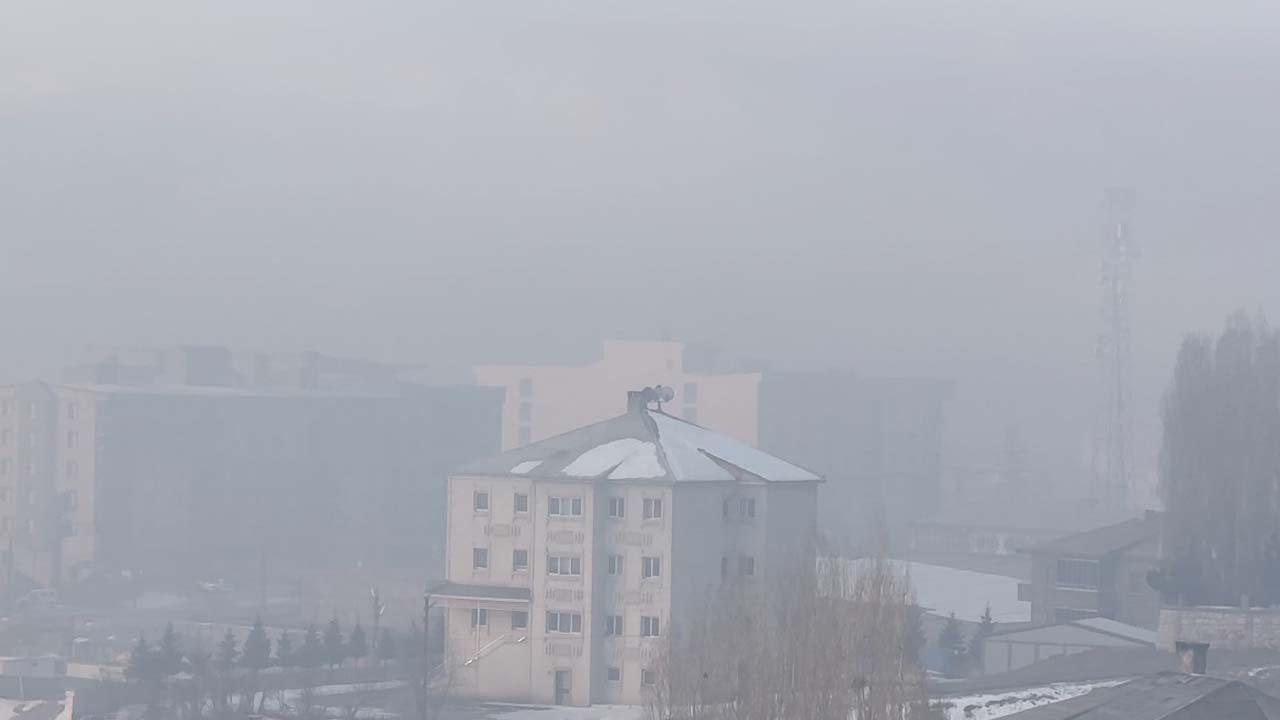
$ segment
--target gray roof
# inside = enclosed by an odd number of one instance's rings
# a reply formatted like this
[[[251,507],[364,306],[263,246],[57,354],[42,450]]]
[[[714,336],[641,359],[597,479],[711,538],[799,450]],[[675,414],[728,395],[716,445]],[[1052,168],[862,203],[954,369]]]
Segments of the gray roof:
[[[1088,557],[1099,557],[1116,551],[1123,550],[1158,537],[1159,527],[1158,519],[1153,517],[1131,519],[1122,522],[1052,540],[1038,545],[1031,549],[1031,553],[1039,553]]]
[[[1031,720],[1280,720],[1280,700],[1241,682],[1200,675],[1162,673],[1140,678],[1112,688],[1096,689],[1084,695],[1017,713],[1007,717]]]
[[[821,481],[818,475],[720,433],[652,409],[636,409],[628,413],[466,465],[457,472],[461,474],[519,476],[544,479],[679,482],[711,482],[756,479],[772,482]]]
[[[526,587],[498,586],[445,582],[430,588],[430,595],[463,598],[474,598],[511,601],[530,601],[532,592]]]

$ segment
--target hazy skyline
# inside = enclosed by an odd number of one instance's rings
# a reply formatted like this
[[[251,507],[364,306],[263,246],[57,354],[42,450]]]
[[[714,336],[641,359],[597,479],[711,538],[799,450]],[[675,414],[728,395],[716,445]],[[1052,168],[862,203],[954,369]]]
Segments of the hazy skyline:
[[[1089,2],[1032,8],[1016,2],[706,3],[413,3],[399,0],[373,4],[228,2],[215,4],[16,2],[0,10],[0,348],[0,381],[47,375],[86,346],[215,343],[250,349],[321,351],[429,364],[448,380],[476,362],[571,359],[590,353],[598,339],[663,337],[710,342],[781,367],[851,367],[873,375],[942,375],[958,381],[952,433],[962,447],[998,449],[1005,425],[1018,424],[1044,461],[1076,452],[1086,437],[1099,317],[1097,209],[1105,187],[1126,184],[1139,193],[1135,371],[1147,452],[1153,447],[1159,401],[1183,332],[1217,329],[1231,310],[1280,309],[1276,124],[1280,103],[1268,85],[1280,68],[1280,9],[1262,2],[1221,7]]]

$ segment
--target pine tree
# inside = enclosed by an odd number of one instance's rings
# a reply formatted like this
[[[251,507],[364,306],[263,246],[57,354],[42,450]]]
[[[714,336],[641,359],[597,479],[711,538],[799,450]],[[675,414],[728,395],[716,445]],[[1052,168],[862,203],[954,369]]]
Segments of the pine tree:
[[[217,661],[220,669],[225,672],[230,670],[234,667],[239,654],[237,648],[237,641],[233,630],[229,627],[223,639],[219,644],[217,654]]]
[[[917,605],[913,604],[908,606],[904,640],[907,658],[918,667],[922,664],[922,654],[927,643],[922,621],[923,617],[923,610]]]
[[[178,636],[171,622],[167,624],[158,649],[158,670],[163,677],[181,672],[183,655]]]
[[[377,656],[380,661],[389,661],[398,658],[398,650],[396,646],[396,637],[393,631],[389,628],[382,628],[381,635],[377,648]]]
[[[988,602],[980,619],[979,625],[969,643],[969,656],[970,666],[982,670],[986,638],[995,633],[996,625],[992,616],[991,607]]]
[[[139,680],[151,680],[157,678],[159,665],[156,653],[146,641],[144,633],[140,633],[137,640],[131,651],[130,658],[125,673],[128,678]]]
[[[346,653],[347,657],[357,660],[357,661],[367,656],[369,652],[366,636],[361,624],[357,621],[348,641]]]
[[[276,643],[276,651],[274,659],[274,665],[283,668],[291,668],[297,665],[292,639],[290,634],[287,630],[283,630],[280,635]]]
[[[254,670],[260,670],[269,667],[271,644],[260,616],[256,621],[246,639],[243,650],[241,661],[244,666]]]
[[[324,662],[323,649],[318,628],[313,622],[308,627],[304,636],[303,643],[297,655],[298,660],[297,665],[304,668],[315,668],[321,666]]]
[[[959,677],[963,675],[966,650],[966,640],[954,612],[952,612],[938,638],[938,646],[944,653],[944,673],[950,677]]]
[[[338,619],[336,617],[331,620],[326,629],[323,641],[325,662],[333,666],[340,666],[345,658],[346,650]]]

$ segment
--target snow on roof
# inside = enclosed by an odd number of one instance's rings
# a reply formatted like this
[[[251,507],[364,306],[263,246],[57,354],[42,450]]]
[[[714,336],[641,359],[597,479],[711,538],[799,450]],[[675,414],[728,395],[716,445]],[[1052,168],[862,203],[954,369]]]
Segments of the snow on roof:
[[[1148,629],[1123,623],[1109,618],[1096,617],[1073,621],[1074,625],[1081,626],[1155,646],[1158,636],[1156,632]]]
[[[1019,579],[1012,577],[962,570],[941,566],[897,560],[889,560],[895,569],[907,573],[916,596],[916,604],[930,613],[945,617],[954,612],[958,620],[979,623],[989,603],[993,620],[998,623],[1029,622],[1031,618],[1030,603],[1017,600]],[[854,566],[860,572],[875,560],[864,559],[855,561]]]
[[[609,480],[662,480],[670,482],[733,482],[744,475],[772,482],[816,482],[822,479],[817,475],[717,432],[654,410],[645,409],[635,411],[467,465],[459,471],[468,474],[499,475],[525,475],[536,469],[538,477],[588,479],[604,476]]]
[[[656,447],[653,443],[634,438],[622,438],[596,446],[579,455],[575,460],[564,467],[563,473],[570,476],[587,478],[597,477],[609,471],[609,479],[648,479],[661,477],[667,474],[658,460]]]
[[[537,468],[544,461],[538,460],[522,461],[510,469],[511,474],[521,475],[526,474]]]

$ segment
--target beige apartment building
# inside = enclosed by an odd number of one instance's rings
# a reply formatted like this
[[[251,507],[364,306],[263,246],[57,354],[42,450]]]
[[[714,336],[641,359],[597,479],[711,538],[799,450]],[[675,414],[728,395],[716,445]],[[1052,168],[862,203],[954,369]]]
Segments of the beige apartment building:
[[[648,341],[605,341],[601,360],[583,365],[535,366],[523,365],[480,366],[473,369],[477,385],[506,387],[506,399],[503,409],[503,449],[509,449],[542,440],[622,413],[627,390],[657,384],[672,388],[676,396],[664,411],[713,429],[755,447],[758,439],[758,391],[761,373],[723,373],[695,372],[686,368],[686,348],[683,343]]]
[[[765,590],[785,572],[812,566],[811,547],[816,518],[817,475],[751,447],[747,443],[659,410],[642,393],[628,393],[625,413],[465,466],[448,480],[446,582],[430,590],[434,602],[443,609],[447,659],[456,693],[482,699],[575,705],[642,702],[646,686],[656,681],[650,665],[676,618],[707,605],[726,582]]]

